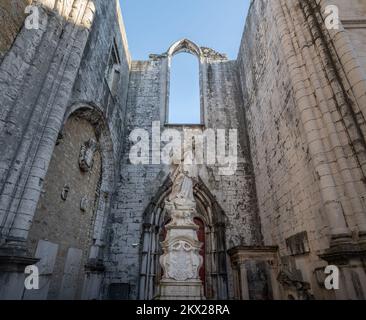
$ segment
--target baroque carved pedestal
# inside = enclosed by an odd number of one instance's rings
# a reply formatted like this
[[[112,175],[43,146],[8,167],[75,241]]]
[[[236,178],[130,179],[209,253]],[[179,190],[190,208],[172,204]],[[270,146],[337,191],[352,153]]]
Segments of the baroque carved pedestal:
[[[162,244],[164,254],[160,257],[160,261],[163,271],[163,276],[160,285],[160,293],[158,299],[165,300],[197,300],[204,299],[203,292],[203,286],[199,276],[199,271],[203,263],[203,259],[199,252],[203,244],[198,241],[197,232],[199,228],[193,221],[196,210],[196,203],[193,194],[193,185],[191,176],[179,166],[174,175],[173,186],[173,191],[166,203],[166,209],[171,219],[170,223],[166,226],[167,234],[165,239]]]
[[[164,252],[160,259],[164,274],[163,278],[160,283],[160,299],[167,300],[178,300],[183,299],[198,300],[203,298],[203,293],[202,283],[199,277],[199,271],[203,262],[199,252],[202,245],[197,238],[197,232],[198,226],[192,222],[192,225],[183,225],[179,226],[170,224],[167,227],[167,235],[166,239],[162,244]]]

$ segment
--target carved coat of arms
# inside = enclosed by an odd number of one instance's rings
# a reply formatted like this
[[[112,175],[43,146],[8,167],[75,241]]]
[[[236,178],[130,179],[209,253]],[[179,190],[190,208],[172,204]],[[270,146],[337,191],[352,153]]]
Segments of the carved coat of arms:
[[[198,270],[200,266],[201,262],[201,257],[197,255],[193,246],[189,243],[182,240],[180,240],[175,242],[171,245],[169,254],[165,258],[167,268],[166,269],[167,277],[179,281],[184,281],[190,279],[196,279],[198,276]]]

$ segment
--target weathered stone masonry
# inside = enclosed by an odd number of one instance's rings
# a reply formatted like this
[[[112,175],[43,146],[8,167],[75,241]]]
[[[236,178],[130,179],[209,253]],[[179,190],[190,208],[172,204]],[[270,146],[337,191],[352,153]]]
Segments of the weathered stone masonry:
[[[156,165],[138,166],[129,164],[128,153],[130,145],[126,142],[126,152],[121,168],[121,180],[117,188],[116,200],[112,212],[112,241],[109,255],[111,267],[111,282],[121,282],[130,285],[131,298],[137,298],[137,287],[139,276],[140,247],[135,245],[140,243],[144,212],[166,178],[169,172],[169,167]],[[241,244],[251,245],[260,242],[260,238],[252,176],[250,166],[245,138],[242,138],[239,163],[235,179],[218,175],[217,168],[203,168],[200,177],[223,209],[227,217],[226,234],[226,248]],[[239,128],[244,118],[240,111],[242,102],[236,74],[234,70],[235,62],[224,59],[220,56],[206,56],[202,53],[197,57],[201,60],[200,73],[201,81],[203,85],[201,89],[204,102],[204,124],[210,128]],[[152,120],[165,122],[166,93],[169,50],[168,54],[152,56],[149,62],[132,62],[127,108],[126,123],[127,132],[136,128],[141,128],[151,131]],[[234,112],[225,112],[229,108]]]
[[[182,38],[161,54],[152,54],[147,61],[131,61],[118,1],[88,0],[61,1],[51,0],[33,1],[38,6],[43,23],[38,31],[24,28],[24,7],[32,1],[4,1],[0,7],[0,299],[152,299],[158,296],[162,271],[158,261],[162,253],[161,243],[169,217],[164,203],[172,191],[171,167],[164,165],[132,165],[129,160],[129,134],[136,128],[151,130],[153,121],[160,121],[160,130],[171,128],[182,130],[191,126],[168,124],[170,67],[175,54],[187,52],[198,58],[201,101],[201,123],[193,127],[197,129],[238,129],[238,167],[234,176],[220,176],[218,165],[200,165],[192,188],[197,208],[194,218],[201,221],[204,238],[204,254],[203,295],[209,299],[366,299],[365,255],[366,217],[366,127],[365,123],[366,103],[366,4],[360,0],[345,1],[307,0],[252,0],[237,60],[228,60],[225,55]],[[40,269],[42,290],[31,292],[24,289],[24,267],[35,263]],[[324,288],[324,266],[335,263],[341,270],[340,291],[329,291]],[[326,30],[324,10],[328,4],[339,5],[342,23],[340,30]]]
[[[322,290],[321,270],[327,262],[345,263],[344,273],[346,290],[338,292],[340,298],[352,297],[364,298],[361,288],[365,275],[361,265],[363,234],[365,218],[364,185],[364,106],[365,86],[364,73],[355,54],[361,52],[363,48],[353,47],[349,39],[350,34],[354,37],[363,32],[362,28],[349,30],[329,31],[324,27],[324,18],[321,14],[326,4],[335,3],[320,1],[256,1],[252,6],[238,59],[246,106],[246,112],[262,227],[265,245],[279,245],[280,267],[286,275],[285,279],[287,294],[297,298],[296,294],[292,293],[294,284],[303,283],[304,291],[308,291],[317,298],[332,298],[332,292]],[[364,7],[360,2],[344,3],[339,1],[343,21],[346,25],[349,18],[361,21],[360,8]],[[291,250],[294,245],[301,249]]]
[[[108,216],[111,198],[114,188],[115,175],[120,147],[119,137],[123,129],[121,123],[124,116],[124,105],[127,93],[122,83],[128,83],[128,72],[130,61],[126,47],[122,21],[116,6],[100,1],[78,1],[74,3],[58,1],[38,2],[41,18],[47,17],[47,25],[41,25],[40,30],[30,30],[22,29],[1,64],[1,148],[3,152],[1,160],[1,225],[3,280],[14,288],[20,284],[20,290],[9,290],[2,284],[2,298],[21,298],[23,290],[22,273],[12,273],[14,262],[21,264],[19,268],[24,270],[23,264],[30,264],[35,253],[26,248],[28,232],[36,212],[36,208],[56,141],[62,134],[62,127],[72,113],[78,112],[94,126],[96,135],[101,145],[102,165],[99,198],[94,214],[92,245],[89,249],[90,267],[90,274],[84,284],[88,292],[81,295],[86,298],[94,298],[99,296],[99,289],[95,292],[94,287],[100,283],[97,264],[100,256],[99,248],[104,247],[104,231]],[[106,79],[106,72],[112,46],[115,46],[119,56],[120,74],[118,96],[112,98]],[[88,64],[81,63],[86,57]]]

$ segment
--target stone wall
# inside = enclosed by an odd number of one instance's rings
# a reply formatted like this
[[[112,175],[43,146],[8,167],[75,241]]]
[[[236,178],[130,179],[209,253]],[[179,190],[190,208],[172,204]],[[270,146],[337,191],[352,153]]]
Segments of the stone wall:
[[[228,247],[240,245],[253,245],[261,243],[261,236],[257,214],[257,206],[252,167],[249,152],[249,147],[246,132],[246,126],[243,108],[244,103],[240,86],[236,70],[236,61],[209,61],[204,66],[204,80],[203,85],[205,106],[206,124],[208,128],[229,130],[230,129],[238,129],[238,166],[235,174],[227,176],[221,176],[219,175],[217,166],[209,166],[206,173],[201,176],[222,207],[228,218],[227,235]]]
[[[330,3],[325,1],[254,1],[250,10],[238,58],[238,66],[244,95],[246,118],[263,234],[265,244],[279,246],[279,269],[291,279],[283,288],[282,296],[292,295],[290,283],[307,283],[303,290],[319,299],[329,297],[333,293],[322,289],[322,284],[317,272],[325,265],[325,261],[319,258],[319,253],[326,251],[333,241],[335,231],[351,235],[344,221],[356,233],[363,228],[363,219],[360,214],[365,212],[362,196],[364,192],[363,175],[363,155],[364,125],[363,110],[357,109],[363,95],[361,90],[355,95],[356,86],[347,90],[347,80],[354,86],[361,78],[361,72],[357,77],[349,71],[360,72],[355,66],[350,51],[362,53],[362,49],[345,46],[347,39],[342,31],[335,33],[328,32],[320,20],[322,16],[316,2],[320,2],[321,8]],[[354,289],[345,289],[352,281],[343,286],[343,294],[356,295]],[[335,75],[338,82],[335,86],[329,80]],[[363,278],[363,272],[360,268],[358,277]],[[303,293],[298,293],[292,297],[299,298]],[[325,36],[316,38],[319,33]],[[358,6],[365,6],[358,1]],[[305,13],[308,20],[304,20]]]
[[[194,188],[199,214],[210,216],[205,237],[210,237],[209,260],[220,267],[208,266],[212,297],[251,299],[289,298],[302,299],[345,298],[364,299],[366,278],[361,258],[365,251],[366,225],[366,59],[364,15],[366,7],[362,0],[338,1],[343,24],[340,30],[328,31],[324,25],[324,9],[332,0],[252,0],[237,61],[230,61],[222,54],[208,48],[200,47],[186,39],[176,42],[166,53],[151,55],[147,61],[131,61],[118,1],[92,0],[68,1],[40,0],[40,17],[48,21],[37,30],[26,30],[23,26],[25,1],[4,1],[0,4],[0,236],[0,298],[35,298],[24,293],[24,265],[37,263],[35,258],[47,254],[47,259],[40,262],[45,268],[42,276],[52,274],[51,265],[56,264],[55,280],[49,289],[38,292],[43,297],[58,297],[64,263],[67,283],[78,283],[78,288],[68,285],[67,297],[129,299],[138,298],[143,254],[143,236],[150,227],[150,234],[162,234],[164,220],[154,224],[146,220],[156,213],[164,215],[164,200],[169,190],[169,167],[163,164],[132,165],[129,160],[130,143],[129,135],[135,128],[146,129],[151,134],[153,121],[160,121],[162,131],[167,128],[185,129],[165,123],[168,104],[170,61],[177,52],[188,51],[200,60],[202,124],[198,128],[238,130],[238,166],[234,176],[219,175],[219,165],[199,165],[200,179]],[[81,173],[76,160],[81,143],[91,136],[100,142],[94,168],[89,177]],[[335,292],[324,290],[324,268],[329,263],[341,267],[341,290]],[[86,193],[92,202],[94,210],[80,214],[80,199]],[[81,260],[84,267],[77,282],[72,271]],[[69,198],[61,200],[61,189],[69,183]],[[215,272],[220,272],[221,281],[214,282]],[[160,248],[154,248],[153,254],[160,255]]]
[[[96,203],[99,193],[101,174],[101,155],[97,149],[94,155],[92,168],[86,172],[82,171],[79,164],[79,156],[83,145],[91,139],[97,141],[93,127],[87,120],[72,116],[67,122],[63,131],[63,137],[59,141],[56,147],[50,164],[42,193],[28,238],[28,250],[32,256],[37,256],[36,250],[40,240],[49,241],[57,246],[54,264],[46,267],[47,271],[52,274],[49,285],[48,299],[75,299],[81,297],[85,270],[89,255],[89,249],[92,243],[92,233],[96,210]],[[65,264],[69,250],[78,250],[81,254],[74,266],[75,270],[72,276],[72,285],[65,283],[66,278],[69,271],[65,269]],[[38,258],[45,259],[45,257],[38,256]],[[67,194],[64,193],[67,186]],[[47,263],[41,260],[41,264]],[[41,283],[42,287],[47,284]],[[49,251],[48,255],[52,255]]]
[[[346,2],[337,0],[335,3],[339,8],[339,12],[342,24],[349,34],[350,39],[360,63],[363,67],[366,74],[366,10],[366,6],[362,0],[353,0]]]
[[[85,49],[80,67],[69,103],[69,111],[73,110],[75,105],[86,103],[84,104],[96,106],[101,112],[105,114],[114,148],[115,165],[117,168],[120,155],[124,132],[124,122],[129,76],[129,71],[131,60],[126,37],[125,30],[118,1],[112,1],[111,3],[104,1],[96,1],[96,16],[91,35]],[[113,45],[117,50],[120,62],[120,76],[113,95],[108,84],[108,78],[107,69],[111,52]]]
[[[256,1],[252,6],[247,23],[238,59],[239,70],[244,91],[245,106],[252,158],[255,175],[264,242],[267,245],[278,245],[281,256],[289,256],[286,244],[286,238],[305,230],[309,233],[311,249],[318,250],[325,246],[326,232],[326,224],[320,210],[319,188],[311,164],[303,131],[295,105],[293,91],[288,74],[288,70],[278,31],[273,27],[277,24],[272,13],[273,9],[268,1]],[[323,226],[318,231],[316,226]]]
[[[94,299],[99,297],[99,286],[101,281],[100,264],[101,249],[105,246],[105,232],[121,149],[124,129],[123,124],[124,120],[130,62],[126,37],[119,6],[119,1],[81,1],[42,1],[39,8],[40,18],[48,23],[42,24],[38,30],[28,30],[21,28],[12,47],[0,63],[0,103],[2,107],[0,115],[1,148],[4,152],[0,157],[1,168],[0,207],[0,231],[1,235],[0,254],[7,261],[9,255],[32,258],[27,256],[28,233],[31,227],[57,140],[71,114],[82,110],[82,117],[94,128],[96,137],[100,140],[101,168],[100,193],[92,223],[93,230],[89,244],[88,263],[93,265],[89,271],[83,294],[84,298]],[[0,297],[20,298],[23,288],[11,290],[4,288],[0,293]],[[72,175],[72,165],[59,174],[66,177]],[[20,266],[20,277],[15,277],[20,284],[24,270]],[[70,260],[73,264],[77,255],[73,250]],[[6,261],[4,270],[14,270]],[[6,272],[0,276],[13,277]],[[8,282],[14,289],[18,284]],[[73,221],[69,221],[70,225],[64,227],[72,228]],[[43,232],[31,238],[41,237]],[[57,209],[51,206],[47,210]]]
[[[122,159],[115,199],[113,203],[109,239],[108,256],[106,260],[107,271],[106,276],[107,286],[113,283],[129,285],[129,294],[123,298],[136,298],[138,289],[139,257],[143,212],[167,175],[167,171],[155,165],[149,165],[139,166],[130,164],[128,157],[129,148],[132,144],[128,140],[129,133],[137,127],[151,131],[152,121],[160,121],[159,109],[160,103],[160,84],[159,80],[161,76],[160,69],[161,65],[160,61],[133,61],[131,66],[126,117],[126,131],[124,155]],[[106,287],[105,295],[108,295],[108,287]]]
[[[232,176],[219,176],[217,166],[203,166],[200,170],[200,177],[221,206],[226,215],[226,247],[230,248],[236,245],[261,243],[260,229],[258,220],[253,175],[249,155],[249,151],[245,133],[245,122],[242,107],[243,103],[234,61],[228,61],[217,53],[210,56],[202,56],[200,76],[202,101],[204,110],[204,123],[207,128],[218,129],[238,129],[239,133],[239,162],[237,172]],[[141,240],[143,229],[143,215],[150,202],[162,186],[169,172],[169,167],[162,165],[129,165],[128,152],[132,144],[126,141],[117,192],[116,199],[113,205],[112,218],[112,224],[110,233],[111,245],[109,251],[108,260],[106,292],[110,283],[118,283],[129,286],[129,298],[137,298],[137,285],[139,281]],[[152,55],[150,61],[133,61],[130,76],[126,120],[127,138],[131,130],[138,128],[145,129],[151,133],[152,121],[161,121],[162,125],[161,130],[165,130],[165,108],[167,104],[168,67],[167,56]],[[232,280],[229,276],[231,296],[232,294]]]
[[[0,63],[5,55],[12,45],[25,20],[25,10],[26,6],[30,4],[33,0],[5,0],[0,3]]]

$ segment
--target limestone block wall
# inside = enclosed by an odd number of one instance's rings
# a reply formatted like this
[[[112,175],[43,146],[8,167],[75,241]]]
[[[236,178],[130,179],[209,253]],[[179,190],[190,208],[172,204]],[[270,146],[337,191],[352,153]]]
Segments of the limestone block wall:
[[[28,234],[30,230],[57,140],[61,136],[65,123],[75,111],[93,126],[100,143],[101,161],[100,196],[97,202],[92,224],[93,228],[89,258],[96,263],[101,254],[99,249],[104,247],[104,232],[108,219],[115,178],[123,139],[123,127],[130,63],[126,37],[118,1],[82,0],[84,1],[42,1],[40,8],[40,18],[48,21],[36,30],[21,29],[14,43],[0,64],[0,103],[2,107],[0,114],[0,145],[3,152],[0,158],[0,235],[0,255],[27,256]],[[98,280],[91,279],[83,293],[85,298],[98,298],[99,292],[100,274]],[[116,69],[113,87],[107,81],[112,49],[116,52],[112,65]],[[17,298],[20,292],[4,288],[0,294],[14,293],[13,298]],[[66,178],[72,170],[70,166],[70,172],[65,172]],[[74,157],[65,153],[65,157]],[[9,282],[12,287],[17,286]]]
[[[23,28],[17,38],[16,42],[0,67],[1,99],[2,105],[0,125],[3,140],[1,144],[5,151],[1,159],[1,168],[2,184],[7,186],[2,204],[3,215],[2,224],[10,224],[5,221],[7,216],[12,220],[16,214],[15,204],[11,195],[18,192],[16,203],[21,198],[25,181],[31,184],[29,192],[34,188],[38,189],[45,175],[58,133],[61,129],[63,121],[75,110],[84,106],[97,110],[108,118],[109,130],[114,146],[114,166],[116,166],[120,147],[125,102],[127,94],[127,85],[129,74],[129,57],[124,30],[119,11],[118,2],[92,1],[82,1],[72,8],[70,3],[64,7],[58,5],[53,8],[52,3],[47,2],[47,6],[40,7],[40,19],[47,18],[47,24],[41,25],[39,30],[27,30]],[[120,76],[115,97],[111,95],[105,78],[112,45],[115,45],[119,58],[120,67],[119,72]],[[37,198],[32,197],[33,205],[26,210],[28,216],[35,208]],[[32,183],[27,177],[30,171],[34,171]],[[17,232],[26,235],[25,229],[20,228]],[[43,154],[39,155],[39,146],[43,147]],[[57,98],[61,106],[55,106]],[[79,13],[76,21],[71,20]],[[39,142],[42,138],[47,141],[43,143]],[[14,170],[14,165],[19,167]]]
[[[257,204],[254,183],[254,179],[251,162],[249,154],[249,146],[247,141],[245,117],[243,111],[243,99],[238,77],[236,71],[236,61],[212,61],[208,60],[204,67],[204,97],[205,103],[206,125],[208,128],[219,129],[238,129],[238,165],[237,170],[233,176],[220,176],[216,167],[211,167],[207,168],[208,172],[203,178],[210,190],[216,197],[228,217],[229,224],[227,228],[227,235],[228,247],[233,247],[239,245],[252,245],[261,243],[261,236],[257,213]]]
[[[112,207],[109,235],[109,242],[106,259],[106,275],[104,296],[108,298],[110,283],[126,284],[129,288],[123,298],[137,298],[139,267],[139,257],[143,212],[169,172],[157,165],[150,165],[138,166],[129,163],[129,148],[133,145],[128,140],[129,133],[136,128],[146,129],[151,133],[152,121],[160,121],[160,95],[161,61],[149,61],[133,61],[131,65],[128,98],[127,102],[125,147],[120,169],[116,191]]]
[[[265,244],[279,246],[280,270],[284,270],[290,278],[308,283],[310,288],[307,293],[320,299],[330,297],[335,293],[323,290],[318,271],[327,263],[318,257],[337,239],[344,237],[349,242],[351,233],[363,235],[365,206],[362,199],[366,188],[363,182],[364,146],[364,121],[363,100],[364,92],[356,87],[356,83],[364,89],[362,74],[351,53],[358,52],[348,45],[343,30],[333,33],[325,30],[322,13],[318,10],[331,2],[324,1],[265,1],[256,0],[251,6],[238,58],[238,67],[243,89],[250,147],[254,169],[263,236]],[[339,295],[363,297],[356,294],[357,281],[349,280]],[[285,299],[292,294],[288,285],[282,293]],[[361,268],[357,277],[364,278]]]
[[[70,97],[68,113],[74,110],[75,106],[83,104],[95,106],[104,114],[107,120],[114,149],[115,166],[118,166],[119,159],[121,152],[121,143],[123,140],[125,111],[129,77],[129,71],[131,60],[124,26],[119,5],[119,1],[96,1],[96,16],[91,34],[83,55],[79,71],[73,89],[72,96]],[[108,84],[108,76],[107,71],[112,48],[116,47],[120,65],[119,78],[113,94]]]
[[[30,4],[33,0],[3,0],[0,4],[0,63],[5,55],[12,45],[15,39],[23,24],[25,17],[25,10],[26,6]]]
[[[137,166],[129,163],[128,154],[129,148],[133,145],[127,141],[130,131],[137,128],[147,129],[151,134],[152,121],[161,121],[162,126],[161,131],[165,129],[164,122],[167,93],[167,56],[152,55],[149,61],[132,61],[130,77],[126,118],[126,141],[115,200],[113,204],[110,237],[111,244],[109,249],[105,288],[107,296],[109,285],[115,283],[128,286],[128,298],[136,298],[138,289],[140,261],[141,240],[143,229],[143,214],[150,202],[162,186],[169,173],[169,168],[164,165],[143,165]],[[250,245],[262,243],[259,225],[252,167],[249,158],[249,149],[245,134],[245,123],[242,105],[243,101],[236,71],[236,62],[224,59],[205,56],[201,62],[201,91],[204,111],[205,127],[215,129],[230,129],[239,129],[239,161],[236,173],[232,176],[219,176],[217,166],[203,166],[200,170],[200,177],[221,206],[227,216],[226,227],[226,247],[230,248],[237,245]],[[232,296],[232,280],[229,275],[230,296]]]
[[[244,92],[244,106],[246,113],[248,133],[250,142],[250,147],[256,182],[259,208],[265,245],[277,245],[281,256],[289,256],[286,244],[286,239],[304,230],[308,232],[310,246],[314,251],[326,247],[327,223],[320,210],[321,202],[316,175],[313,171],[302,126],[299,120],[300,116],[296,110],[292,87],[288,75],[288,69],[281,44],[275,18],[272,14],[273,9],[268,1],[255,1],[251,8],[237,61]],[[309,256],[307,263],[313,260],[317,261],[317,256]],[[311,278],[310,272],[306,277]]]
[[[224,232],[210,233],[218,236],[220,255],[233,248],[261,249],[263,245],[278,247],[278,266],[273,264],[272,284],[279,281],[281,298],[366,298],[366,275],[360,258],[366,244],[366,38],[365,27],[366,5],[363,0],[256,0],[252,2],[237,61],[230,61],[223,55],[211,49],[198,46],[185,39],[163,55],[151,55],[148,61],[131,61],[118,1],[92,0],[68,1],[40,0],[40,17],[48,21],[37,30],[22,29],[25,6],[32,1],[5,1],[0,2],[0,189],[0,253],[1,259],[0,298],[20,299],[23,293],[23,264],[33,262],[39,246],[41,252],[55,251],[58,245],[83,251],[82,264],[87,266],[78,280],[77,296],[87,299],[110,298],[137,298],[142,256],[142,236],[146,227],[144,214],[150,205],[161,205],[156,197],[165,185],[170,168],[164,165],[134,165],[129,162],[130,132],[137,128],[151,132],[152,121],[161,121],[161,131],[171,126],[165,124],[169,81],[169,61],[176,48],[195,54],[200,60],[201,105],[204,127],[214,129],[238,129],[238,168],[233,176],[220,176],[217,165],[200,167],[199,175],[210,199],[225,215]],[[80,138],[96,137],[100,147],[91,181],[78,180],[77,156]],[[89,215],[77,216],[84,231],[80,233],[81,248],[73,237],[78,235],[73,220],[64,219],[65,229],[73,235],[69,237],[51,225],[61,222],[47,213],[59,212],[58,218],[71,210],[76,215],[82,191],[88,193],[94,202],[94,210]],[[242,269],[247,269],[248,297],[264,297],[260,287],[267,287],[266,297],[271,297],[264,269],[252,259]],[[324,291],[322,270],[327,263],[338,263],[342,257],[342,290],[335,292]],[[342,22],[340,30],[325,30],[323,10],[327,4],[338,4]],[[221,297],[234,298],[234,274],[228,256],[225,265],[212,270],[228,273],[220,279],[228,292],[219,293]],[[67,139],[62,152],[55,146],[69,127],[76,114],[81,121],[70,130],[78,137]],[[70,203],[63,208],[60,204],[61,181],[72,185]],[[68,260],[63,249],[59,263],[70,261],[70,266],[76,263],[79,253],[73,250]],[[58,281],[52,285],[50,297],[57,297],[62,269],[57,268]],[[48,265],[43,275],[51,273]]]
[[[203,70],[204,78],[204,93],[206,124],[208,128],[221,129],[238,129],[238,164],[236,172],[229,176],[219,176],[217,165],[207,167],[207,171],[201,174],[202,179],[215,197],[227,216],[226,227],[226,250],[240,245],[253,246],[258,246],[263,244],[257,201],[252,163],[247,134],[247,126],[243,108],[244,103],[238,75],[236,61],[218,61],[208,58]],[[255,269],[253,281],[249,281],[250,290],[257,292],[258,296],[265,294],[259,289],[262,275],[262,269],[253,263],[248,272]],[[229,289],[229,297],[233,298],[234,291],[233,286],[233,277],[231,265],[227,266]],[[228,264],[230,259],[227,259]]]
[[[49,280],[49,293],[45,292],[45,298],[52,299],[80,299],[82,292],[85,273],[85,266],[88,262],[89,252],[92,242],[93,227],[96,212],[95,208],[100,186],[98,185],[101,177],[101,156],[99,150],[95,153],[90,171],[86,172],[81,171],[79,165],[79,156],[82,145],[90,139],[97,141],[93,127],[87,120],[72,116],[65,125],[63,137],[56,146],[46,178],[45,183],[29,235],[28,240],[28,249],[31,256],[36,256],[36,251],[40,240],[48,241],[57,246],[54,265],[49,265],[49,271],[52,275]],[[70,250],[80,251],[80,256],[74,263],[75,270],[71,277],[74,284],[66,283],[67,273],[71,271],[66,270],[65,265]],[[69,187],[66,197],[62,194],[65,186]],[[42,281],[41,287],[48,285]],[[84,208],[80,207],[84,199]],[[44,259],[45,257],[37,256]]]
[[[72,8],[70,3],[65,8],[44,6],[39,8],[40,19],[47,19],[47,24],[41,24],[39,29],[29,30],[22,28],[12,48],[5,57],[0,66],[0,100],[2,106],[0,120],[0,130],[1,134],[0,143],[3,153],[0,160],[1,166],[1,228],[2,238],[8,238],[12,232],[15,239],[26,239],[38,198],[47,169],[73,86],[83,51],[89,35],[94,13],[93,2],[84,1]],[[70,20],[66,19],[70,13]],[[20,224],[14,223],[19,220]]]
[[[349,36],[353,46],[355,53],[358,57],[359,61],[363,68],[366,74],[366,6],[363,0],[353,0],[346,2],[337,0],[335,3],[339,8],[339,12],[341,21]]]

